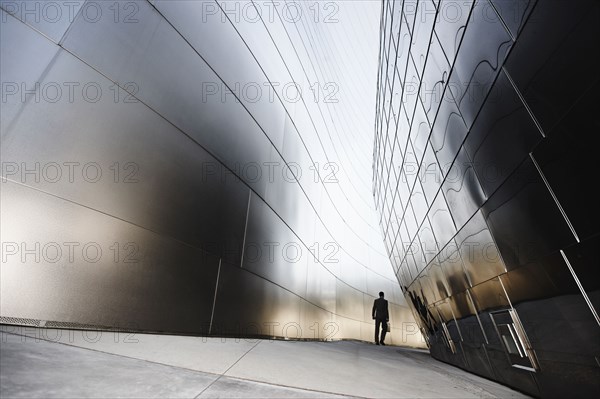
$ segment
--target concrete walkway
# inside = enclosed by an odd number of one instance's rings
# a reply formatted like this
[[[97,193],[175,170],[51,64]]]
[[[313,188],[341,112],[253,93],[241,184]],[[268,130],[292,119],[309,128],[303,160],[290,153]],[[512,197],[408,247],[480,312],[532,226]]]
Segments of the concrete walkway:
[[[71,330],[41,329],[1,325],[0,330],[0,398],[14,398],[136,397],[219,398],[318,398],[332,397],[405,398],[507,398],[526,396],[511,389],[432,359],[426,351],[348,341],[328,342],[302,342],[269,340],[229,339]]]

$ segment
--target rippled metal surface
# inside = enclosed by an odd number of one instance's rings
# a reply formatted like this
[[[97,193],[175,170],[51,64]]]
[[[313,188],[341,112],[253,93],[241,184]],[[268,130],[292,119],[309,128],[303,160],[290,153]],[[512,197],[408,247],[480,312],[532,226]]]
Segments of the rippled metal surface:
[[[583,397],[598,395],[600,339],[597,245],[599,220],[591,189],[595,174],[591,161],[597,157],[588,132],[596,131],[599,125],[591,104],[599,80],[592,59],[600,43],[596,20],[600,10],[597,2],[529,1],[425,1],[384,1],[383,33],[391,29],[389,41],[382,32],[374,161],[374,192],[388,251],[400,284],[435,357],[542,398],[563,395]],[[390,160],[388,148],[398,149]]]

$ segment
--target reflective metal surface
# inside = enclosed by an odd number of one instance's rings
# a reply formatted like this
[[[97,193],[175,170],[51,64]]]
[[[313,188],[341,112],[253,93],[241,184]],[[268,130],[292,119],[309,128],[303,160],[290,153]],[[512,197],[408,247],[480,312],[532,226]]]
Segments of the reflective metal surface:
[[[598,255],[599,222],[594,190],[597,150],[589,136],[600,127],[593,107],[600,79],[593,58],[599,48],[598,1],[433,1],[384,1],[393,12],[389,20],[384,18],[382,31],[392,28],[391,37],[397,37],[397,48],[382,38],[374,160],[374,194],[386,236],[394,240],[387,248],[399,283],[435,357],[539,397],[592,397],[600,394],[600,339]],[[401,149],[388,170],[384,147]],[[399,102],[389,101],[390,93],[403,99]],[[386,210],[389,203],[395,203],[396,213]],[[395,62],[395,72],[390,74],[390,64]],[[386,114],[398,119],[390,122]]]
[[[0,321],[98,328],[125,328],[176,333],[328,339],[372,339],[373,322],[368,311],[380,290],[391,303],[391,344],[424,346],[385,250],[371,191],[372,127],[376,96],[378,29],[382,5],[373,1],[316,3],[256,1],[132,1],[20,2],[0,1],[1,24],[2,136],[1,228],[2,246]],[[424,152],[426,136],[415,141],[417,154]],[[414,219],[410,234],[418,232]]]

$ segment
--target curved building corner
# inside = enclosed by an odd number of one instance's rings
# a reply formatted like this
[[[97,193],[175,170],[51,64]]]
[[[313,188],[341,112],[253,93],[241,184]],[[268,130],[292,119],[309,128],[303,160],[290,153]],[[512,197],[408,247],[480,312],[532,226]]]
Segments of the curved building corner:
[[[330,340],[343,339],[373,340],[372,302],[381,290],[390,301],[392,329],[390,343],[423,347],[422,338],[394,276],[383,245],[370,190],[372,111],[375,107],[379,3],[341,2],[335,10],[302,2],[160,1],[137,0],[124,2],[63,1],[1,2],[2,144],[1,220],[2,250],[0,317],[3,323],[65,328],[115,329],[197,335],[270,337]],[[363,47],[365,57],[349,65],[348,58]],[[368,78],[360,84],[353,83],[360,74]],[[372,21],[360,26],[359,19]]]
[[[599,128],[595,107],[599,76],[595,61],[599,46],[598,5],[596,1],[383,1],[374,162],[374,192],[386,246],[398,280],[435,358],[540,397],[594,397],[599,394],[600,300],[598,267],[599,221],[594,189],[597,150],[591,137]]]

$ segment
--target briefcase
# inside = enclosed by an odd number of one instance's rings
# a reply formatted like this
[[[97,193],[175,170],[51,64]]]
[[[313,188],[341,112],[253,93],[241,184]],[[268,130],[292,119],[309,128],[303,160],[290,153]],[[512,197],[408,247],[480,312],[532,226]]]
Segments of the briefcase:
[[[387,332],[391,332],[391,327],[389,322],[386,322],[386,330]]]

